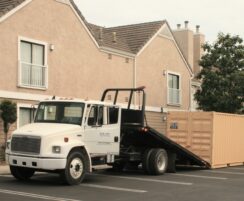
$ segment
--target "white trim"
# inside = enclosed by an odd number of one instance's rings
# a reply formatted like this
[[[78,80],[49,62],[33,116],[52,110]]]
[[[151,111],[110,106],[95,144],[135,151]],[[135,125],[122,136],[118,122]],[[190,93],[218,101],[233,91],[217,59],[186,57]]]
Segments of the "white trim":
[[[172,106],[181,106],[182,104],[182,85],[181,87],[182,83],[181,85],[182,80],[181,78],[181,74],[180,74],[176,72],[171,71],[167,71],[167,79],[166,77],[167,81],[167,105]],[[180,95],[179,99],[179,103],[178,104],[176,103],[177,104],[171,103],[169,101],[169,86],[168,84],[169,74],[179,76],[179,90],[180,92],[179,97]]]
[[[27,0],[25,1],[10,11],[8,12],[0,18],[0,24],[2,22],[11,16],[24,7],[31,2],[33,1],[31,0]]]
[[[173,37],[169,37],[160,33],[158,36],[164,38],[168,39],[169,40],[174,41],[174,38]]]
[[[25,88],[35,89],[44,90],[48,89],[48,61],[48,43],[43,41],[38,40],[26,37],[20,36],[18,36],[18,87]],[[25,86],[21,84],[21,74],[20,70],[21,64],[21,46],[20,48],[21,41],[24,41],[32,43],[39,44],[44,46],[44,67],[46,67],[45,74],[45,86],[43,87]]]
[[[56,2],[65,4],[69,5],[69,2],[71,1],[67,0],[55,0]]]
[[[172,111],[188,111],[188,112],[190,111],[186,109],[172,108],[165,108],[167,112],[168,113]]]
[[[114,55],[121,56],[127,58],[134,59],[136,55],[134,54],[133,54],[123,51],[112,48],[102,46],[99,48],[101,52],[110,53]]]
[[[50,98],[53,96],[49,95],[44,95],[28,93],[16,92],[12,91],[8,91],[0,90],[0,98],[6,98],[11,99],[24,100],[37,101],[44,100],[48,98]]]
[[[140,50],[136,55],[137,56],[139,56],[144,50],[145,49],[150,45],[150,44],[159,34],[165,27],[166,25],[167,27],[166,21],[157,32],[151,37],[149,41],[147,41],[147,42]]]
[[[165,26],[161,32],[160,32],[158,36],[164,37],[172,40],[174,39],[174,36],[173,36],[171,31],[169,27],[167,26]]]
[[[162,112],[162,107],[156,107],[150,106],[146,106],[145,109],[145,111],[152,112]]]
[[[156,112],[163,113],[167,113],[171,111],[189,111],[189,110],[177,108],[160,107],[148,106],[146,106],[145,109],[146,112]]]
[[[99,46],[97,42],[94,37],[93,37],[91,33],[87,27],[84,22],[74,8],[70,2],[69,1],[69,5],[72,10],[75,14],[78,19],[85,29],[89,36],[92,40],[98,49],[99,49]]]
[[[27,42],[39,44],[45,46],[45,56],[44,65],[47,65],[47,59],[48,43],[46,42],[30,38],[21,36],[18,36],[18,60],[21,60],[20,55],[20,41],[27,41]]]
[[[201,83],[200,82],[191,80],[191,84],[192,86],[201,87]]]

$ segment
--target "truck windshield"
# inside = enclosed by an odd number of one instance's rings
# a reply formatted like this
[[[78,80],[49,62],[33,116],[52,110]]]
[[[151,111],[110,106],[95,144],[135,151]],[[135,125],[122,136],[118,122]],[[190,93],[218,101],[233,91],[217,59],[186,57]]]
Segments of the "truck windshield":
[[[64,102],[43,102],[41,103],[40,103],[36,114],[35,121],[35,122],[50,123],[57,123],[72,124],[81,125],[83,115],[84,107],[84,103]]]

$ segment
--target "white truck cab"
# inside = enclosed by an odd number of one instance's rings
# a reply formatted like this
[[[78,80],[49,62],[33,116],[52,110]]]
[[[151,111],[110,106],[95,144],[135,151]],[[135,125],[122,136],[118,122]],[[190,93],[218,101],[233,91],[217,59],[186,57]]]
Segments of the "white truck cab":
[[[92,160],[97,158],[97,160],[105,160],[104,163],[113,163],[115,155],[119,155],[120,127],[121,117],[121,108],[112,104],[103,102],[95,101],[69,100],[49,100],[40,102],[37,111],[34,122],[18,129],[13,133],[10,143],[8,147],[12,149],[6,149],[6,157],[13,175],[19,179],[26,179],[32,176],[36,170],[53,171],[59,172],[69,184],[79,183],[83,178],[84,172],[89,172],[92,168]]]

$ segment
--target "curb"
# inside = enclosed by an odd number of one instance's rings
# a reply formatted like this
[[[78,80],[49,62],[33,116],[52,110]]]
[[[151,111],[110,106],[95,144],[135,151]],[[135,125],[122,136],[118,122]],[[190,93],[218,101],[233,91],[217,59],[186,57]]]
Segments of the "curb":
[[[0,175],[3,175],[10,174],[10,170],[8,165],[0,165]]]

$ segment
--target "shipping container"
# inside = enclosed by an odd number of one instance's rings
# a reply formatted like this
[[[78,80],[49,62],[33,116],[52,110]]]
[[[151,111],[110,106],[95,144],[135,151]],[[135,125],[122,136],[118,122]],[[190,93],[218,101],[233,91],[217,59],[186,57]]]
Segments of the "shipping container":
[[[159,132],[163,134],[167,133],[166,132],[167,123],[166,120],[167,113],[158,112],[146,111],[146,115],[145,122],[147,124]]]
[[[169,112],[167,118],[167,136],[174,141],[178,143],[203,159],[208,162],[211,166],[211,168],[217,168],[229,166],[244,165],[244,115],[238,115],[222,113],[210,112]]]

